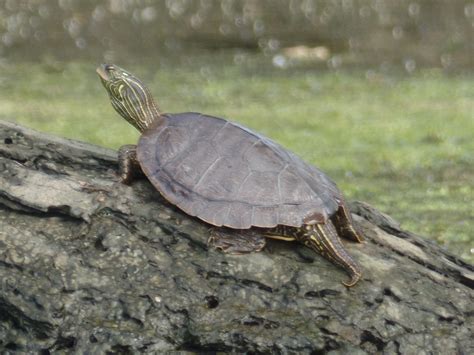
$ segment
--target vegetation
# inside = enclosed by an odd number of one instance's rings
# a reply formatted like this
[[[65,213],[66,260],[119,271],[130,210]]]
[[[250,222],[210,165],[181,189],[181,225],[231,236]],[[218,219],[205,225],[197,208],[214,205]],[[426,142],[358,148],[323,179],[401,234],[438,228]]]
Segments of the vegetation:
[[[198,56],[191,61],[163,60],[156,64],[126,65],[128,69],[146,80],[163,110],[171,112],[196,111],[230,118],[270,137],[326,171],[339,185],[349,199],[364,200],[394,217],[408,230],[432,237],[455,253],[472,262],[474,245],[472,238],[474,162],[473,77],[448,76],[436,70],[422,70],[410,76],[386,74],[369,71],[334,72],[301,66],[283,69],[270,66],[266,58],[239,55],[235,56]],[[137,141],[138,133],[115,113],[94,71],[97,63],[81,63],[17,64],[3,64],[0,73],[0,119],[15,121],[39,130],[114,148]]]

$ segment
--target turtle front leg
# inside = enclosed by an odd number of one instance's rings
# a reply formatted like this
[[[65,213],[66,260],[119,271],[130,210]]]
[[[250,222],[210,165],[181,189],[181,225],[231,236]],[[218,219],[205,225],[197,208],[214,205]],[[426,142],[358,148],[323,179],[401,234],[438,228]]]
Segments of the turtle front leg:
[[[128,185],[134,180],[139,177],[144,175],[137,159],[136,145],[124,145],[119,148],[118,155],[119,172],[120,182]]]
[[[235,230],[227,228],[212,228],[208,242],[208,246],[222,251],[222,252],[230,254],[243,254],[261,251],[264,247],[267,239],[251,229],[247,230]]]
[[[359,266],[347,252],[344,247],[337,234],[337,232],[332,222],[330,220],[325,224],[306,225],[301,228],[300,233],[297,233],[296,239],[317,252],[330,261],[340,266],[348,272],[351,278],[348,282],[342,282],[345,286],[350,287],[354,286],[359,280],[362,274]]]

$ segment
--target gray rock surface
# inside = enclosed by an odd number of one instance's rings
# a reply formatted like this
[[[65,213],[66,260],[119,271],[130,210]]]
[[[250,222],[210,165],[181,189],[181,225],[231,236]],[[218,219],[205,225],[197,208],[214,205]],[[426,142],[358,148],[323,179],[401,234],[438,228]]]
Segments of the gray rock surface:
[[[343,271],[299,244],[270,240],[263,252],[240,256],[226,255],[207,248],[208,226],[185,215],[165,202],[146,180],[137,181],[130,187],[116,183],[116,151],[46,135],[8,122],[0,123],[0,352],[124,353],[157,352],[179,350],[195,352],[311,353],[464,354],[473,353],[474,269],[429,241],[402,230],[395,221],[362,202],[352,203],[351,208],[356,222],[367,239],[364,244],[346,243],[348,250],[360,263],[364,271],[363,278],[355,288],[347,289],[340,283],[346,276]]]

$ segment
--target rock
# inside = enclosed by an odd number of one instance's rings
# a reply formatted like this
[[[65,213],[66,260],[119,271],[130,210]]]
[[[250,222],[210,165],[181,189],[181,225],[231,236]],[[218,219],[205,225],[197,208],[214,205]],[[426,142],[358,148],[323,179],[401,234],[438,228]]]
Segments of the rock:
[[[0,349],[1,353],[32,352],[118,353],[161,352],[178,350],[199,352],[310,353],[452,353],[467,354],[473,352],[474,268],[429,241],[401,229],[396,222],[367,204],[357,202],[350,204],[356,223],[366,237],[365,244],[345,243],[348,249],[364,270],[363,280],[349,290],[340,283],[346,276],[343,271],[297,243],[269,240],[264,252],[240,256],[226,255],[207,248],[208,226],[167,204],[146,180],[137,181],[130,187],[116,183],[116,151],[47,135],[10,123],[0,121]]]

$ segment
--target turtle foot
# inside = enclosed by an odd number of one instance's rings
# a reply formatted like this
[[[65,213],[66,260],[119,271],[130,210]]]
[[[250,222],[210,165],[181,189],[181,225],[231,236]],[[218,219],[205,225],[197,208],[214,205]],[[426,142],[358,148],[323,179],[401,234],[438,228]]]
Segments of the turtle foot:
[[[144,176],[141,168],[137,158],[137,149],[136,145],[125,145],[120,147],[118,153],[118,158],[119,170],[118,175],[120,183],[130,185],[132,181],[140,177]]]
[[[212,228],[208,242],[208,246],[228,254],[244,254],[261,251],[264,247],[266,243],[266,239],[255,231],[249,230],[234,230],[226,228]]]
[[[364,239],[361,234],[354,225],[353,219],[352,218],[350,212],[345,204],[346,203],[341,203],[337,212],[332,218],[335,227],[339,234],[347,239],[354,241],[354,242],[363,243]]]

